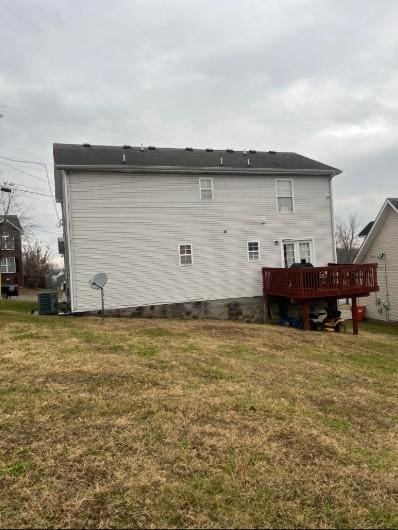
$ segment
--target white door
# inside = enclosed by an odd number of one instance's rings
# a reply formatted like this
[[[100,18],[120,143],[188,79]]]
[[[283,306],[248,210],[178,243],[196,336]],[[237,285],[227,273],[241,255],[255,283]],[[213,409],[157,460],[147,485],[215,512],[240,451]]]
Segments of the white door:
[[[294,263],[300,263],[304,258],[307,263],[311,263],[314,264],[313,244],[312,240],[284,240],[283,243],[283,265],[288,268]]]

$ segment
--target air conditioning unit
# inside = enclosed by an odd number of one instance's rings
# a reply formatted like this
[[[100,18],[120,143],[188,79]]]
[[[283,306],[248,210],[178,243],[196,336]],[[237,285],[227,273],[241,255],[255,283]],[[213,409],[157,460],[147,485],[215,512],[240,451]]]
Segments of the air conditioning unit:
[[[58,313],[58,295],[57,291],[46,291],[38,293],[38,311],[39,315],[52,315]]]

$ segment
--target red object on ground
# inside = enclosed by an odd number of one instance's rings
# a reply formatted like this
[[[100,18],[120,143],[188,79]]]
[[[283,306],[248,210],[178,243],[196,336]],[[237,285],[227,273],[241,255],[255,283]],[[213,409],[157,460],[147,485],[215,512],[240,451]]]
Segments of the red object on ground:
[[[358,322],[362,322],[365,318],[366,314],[366,306],[357,306],[356,310],[357,320]],[[351,312],[353,308],[351,306]]]

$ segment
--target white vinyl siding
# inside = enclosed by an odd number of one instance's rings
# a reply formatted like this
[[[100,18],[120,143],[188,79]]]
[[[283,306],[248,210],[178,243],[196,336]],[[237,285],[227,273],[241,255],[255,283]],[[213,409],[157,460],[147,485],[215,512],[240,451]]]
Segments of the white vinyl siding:
[[[398,321],[398,214],[388,204],[382,215],[377,233],[368,248],[365,255],[360,259],[359,263],[378,263],[377,275],[378,277],[379,292],[371,293],[369,297],[363,298],[359,302],[366,306],[366,313],[368,317],[381,320]],[[389,302],[389,310],[386,310],[385,304]]]
[[[108,276],[105,297],[107,309],[148,305],[257,296],[262,296],[261,266],[282,267],[281,245],[275,245],[275,240],[317,240],[316,265],[324,265],[333,260],[334,253],[332,236],[328,177],[305,176],[294,178],[295,216],[279,216],[275,207],[275,178],[271,176],[238,176],[216,175],[217,191],[212,201],[201,201],[198,191],[198,177],[194,175],[150,175],[73,173],[65,178],[65,206],[67,237],[70,247],[68,261],[71,265],[71,290],[73,311],[97,310],[99,302],[98,294],[89,288],[88,281],[96,272],[106,272]],[[192,244],[194,266],[179,266],[179,244]],[[246,241],[259,241],[260,260],[248,264]]]
[[[294,213],[293,185],[293,179],[276,179],[276,185],[277,207],[278,213]]]
[[[211,178],[200,178],[199,180],[200,194],[200,198],[203,200],[209,200],[213,199],[213,179]]]
[[[0,263],[0,272],[3,273],[7,274],[7,273],[11,274],[16,273],[16,266],[15,257],[4,257],[6,258],[1,258]]]

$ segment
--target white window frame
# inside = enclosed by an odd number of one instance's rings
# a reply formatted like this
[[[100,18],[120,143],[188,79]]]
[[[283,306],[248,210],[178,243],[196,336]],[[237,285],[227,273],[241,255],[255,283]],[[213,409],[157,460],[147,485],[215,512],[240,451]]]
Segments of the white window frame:
[[[200,199],[203,200],[213,200],[214,198],[214,185],[213,178],[211,177],[203,177],[199,178],[199,185]],[[212,183],[210,187],[203,187],[201,182],[206,180],[208,180]],[[211,198],[203,197],[202,195],[202,191],[211,191]]]
[[[7,233],[3,233],[1,237],[1,247],[0,245],[1,250],[15,250],[15,240],[12,234]],[[8,243],[11,243],[11,246],[8,246]]]
[[[276,178],[275,181],[275,189],[276,201],[277,213],[283,215],[288,215],[294,213],[295,213],[295,207],[294,186],[294,182],[292,178]],[[291,184],[291,191],[292,207],[292,211],[287,212],[281,211],[280,212],[278,199],[281,198],[289,198],[287,197],[279,197],[278,194],[278,182],[282,182],[280,181],[289,181]]]
[[[183,242],[178,244],[178,252],[179,266],[182,267],[187,267],[192,266],[194,262],[193,251],[193,247],[192,243],[187,242]],[[191,263],[182,263],[181,261],[181,257],[189,255],[189,254],[181,254],[181,247],[184,246],[190,246],[191,251],[190,255],[191,257]]]
[[[260,242],[257,240],[248,240],[246,246],[247,254],[247,258],[248,262],[256,262],[260,261],[261,257],[260,246]],[[250,253],[256,251],[249,251],[249,243],[257,243],[257,247],[258,258],[254,259],[250,259]]]
[[[16,261],[15,257],[4,257],[0,258],[0,273],[5,274],[15,274],[16,272]],[[2,263],[4,259],[5,263],[5,269],[3,272],[3,267]],[[14,263],[13,264],[12,270],[10,270],[10,262]]]
[[[299,251],[299,242],[309,242],[310,244],[311,261],[312,265],[316,266],[316,254],[315,237],[302,237],[304,238],[297,239],[285,238],[280,240],[281,258],[281,263],[283,268],[286,268],[285,262],[284,251],[284,243],[290,243],[294,244],[294,248],[295,258],[300,260]],[[296,261],[297,264],[301,261]]]

